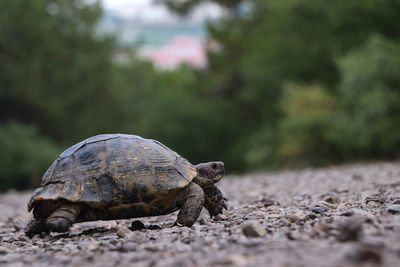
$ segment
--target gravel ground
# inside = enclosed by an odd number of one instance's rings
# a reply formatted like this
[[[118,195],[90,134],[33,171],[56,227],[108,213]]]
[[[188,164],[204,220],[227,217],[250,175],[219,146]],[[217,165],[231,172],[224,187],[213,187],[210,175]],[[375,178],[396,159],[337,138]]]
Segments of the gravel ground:
[[[220,183],[221,190],[228,199],[228,211],[215,220],[209,218],[207,211],[203,210],[198,220],[192,228],[178,227],[150,230],[135,230],[130,224],[138,219],[115,221],[103,221],[75,224],[68,234],[51,234],[43,238],[36,236],[30,240],[22,231],[31,215],[26,212],[26,204],[32,192],[9,192],[0,196],[0,266],[123,266],[127,265],[142,266],[298,266],[400,266],[400,163],[379,163],[374,164],[336,167],[240,176],[227,176]],[[177,218],[175,213],[165,216],[143,218],[139,220],[146,225],[162,225],[173,222]]]

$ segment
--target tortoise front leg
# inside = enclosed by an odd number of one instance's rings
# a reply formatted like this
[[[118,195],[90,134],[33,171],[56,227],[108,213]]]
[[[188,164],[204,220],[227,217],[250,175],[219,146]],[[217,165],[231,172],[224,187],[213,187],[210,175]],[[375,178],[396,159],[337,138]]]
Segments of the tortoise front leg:
[[[205,188],[204,190],[205,196],[205,202],[204,204],[205,208],[209,211],[210,217],[212,217],[223,213],[223,208],[227,209],[225,201],[227,200],[222,194],[222,193],[214,184],[213,186]]]
[[[177,220],[175,224],[179,226],[185,226],[190,227],[194,224],[198,217],[201,211],[204,204],[204,193],[202,188],[198,185],[192,182],[186,189],[183,193],[184,201],[183,199],[183,204],[178,215]]]
[[[46,220],[46,228],[54,232],[65,232],[69,230],[69,229],[76,220],[78,216],[82,209],[82,206],[79,204],[68,203],[61,206],[49,216]]]

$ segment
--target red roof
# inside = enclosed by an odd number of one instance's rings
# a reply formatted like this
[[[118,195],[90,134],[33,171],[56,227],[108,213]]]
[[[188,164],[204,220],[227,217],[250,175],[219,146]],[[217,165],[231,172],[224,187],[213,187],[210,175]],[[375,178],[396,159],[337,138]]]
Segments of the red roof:
[[[163,69],[173,69],[184,63],[196,68],[204,68],[207,63],[206,53],[206,49],[204,44],[202,40],[196,37],[188,36],[181,36],[173,39],[169,42],[160,48],[156,49],[152,49],[145,52],[143,54],[144,57],[149,60],[157,67]]]

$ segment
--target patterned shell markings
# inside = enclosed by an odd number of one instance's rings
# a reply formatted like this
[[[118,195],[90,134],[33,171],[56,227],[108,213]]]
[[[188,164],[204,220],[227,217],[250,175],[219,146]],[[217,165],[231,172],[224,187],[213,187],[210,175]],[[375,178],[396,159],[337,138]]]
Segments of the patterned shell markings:
[[[111,134],[109,135],[98,135],[85,140],[65,150],[46,172],[43,177],[41,187],[35,191],[28,205],[29,212],[33,207],[36,201],[65,199],[74,202],[84,202],[89,205],[97,208],[108,207],[115,207],[120,205],[141,202],[149,203],[156,198],[163,199],[174,196],[174,192],[188,185],[197,174],[196,170],[187,160],[157,141],[143,138],[133,135]]]

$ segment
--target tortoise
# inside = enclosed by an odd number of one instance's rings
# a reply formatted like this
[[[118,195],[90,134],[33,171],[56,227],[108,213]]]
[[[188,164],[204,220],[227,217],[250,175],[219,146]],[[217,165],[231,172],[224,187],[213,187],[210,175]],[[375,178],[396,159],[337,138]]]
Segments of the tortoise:
[[[175,152],[156,140],[142,138],[136,135],[118,134],[103,134],[89,138],[74,145],[64,151],[59,156],[43,175],[41,186],[35,190],[28,204],[28,212],[33,211],[33,219],[26,225],[25,234],[30,237],[45,232],[66,232],[76,222],[100,220],[126,219],[139,217],[163,215],[179,210],[176,222],[172,225],[191,227],[197,219],[204,205],[211,217],[221,214],[226,206],[226,201],[221,192],[214,184],[220,181],[225,173],[223,162],[217,161],[193,165]]]

